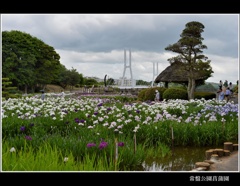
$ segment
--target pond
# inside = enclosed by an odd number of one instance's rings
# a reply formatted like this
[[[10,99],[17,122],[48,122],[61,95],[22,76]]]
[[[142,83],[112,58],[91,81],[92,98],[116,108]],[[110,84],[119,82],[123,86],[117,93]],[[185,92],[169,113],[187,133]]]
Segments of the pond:
[[[139,169],[134,171],[190,171],[194,169],[195,168],[195,164],[196,162],[200,162],[205,160],[205,151],[213,148],[209,147],[175,147],[172,152],[173,152],[172,155],[166,155],[165,157],[157,159],[158,158],[152,158],[145,160],[141,167],[137,167]]]

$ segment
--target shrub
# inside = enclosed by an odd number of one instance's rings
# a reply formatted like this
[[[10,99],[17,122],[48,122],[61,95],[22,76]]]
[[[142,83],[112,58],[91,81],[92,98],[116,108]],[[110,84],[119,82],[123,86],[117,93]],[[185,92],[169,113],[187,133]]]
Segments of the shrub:
[[[163,99],[169,100],[170,99],[182,99],[187,100],[188,98],[188,96],[187,91],[180,88],[168,88],[168,89],[164,91],[163,95]]]
[[[197,99],[205,98],[203,99],[208,100],[215,98],[216,98],[216,94],[215,93],[205,92],[195,92],[194,94],[194,98]]]
[[[144,101],[145,99],[145,93],[147,89],[143,89],[138,93],[138,97],[137,100],[140,101]]]
[[[115,100],[118,100],[123,103],[129,102],[133,102],[136,101],[137,98],[133,96],[132,97],[126,96],[115,96]]]
[[[155,92],[156,88],[148,88],[145,92],[145,100],[143,101],[154,101],[155,96]]]
[[[138,101],[154,101],[155,95],[155,93],[156,95],[155,90],[158,90],[160,94],[160,101],[162,98],[162,96],[164,92],[167,88],[161,87],[152,87],[154,88],[149,88],[141,90],[138,95]]]

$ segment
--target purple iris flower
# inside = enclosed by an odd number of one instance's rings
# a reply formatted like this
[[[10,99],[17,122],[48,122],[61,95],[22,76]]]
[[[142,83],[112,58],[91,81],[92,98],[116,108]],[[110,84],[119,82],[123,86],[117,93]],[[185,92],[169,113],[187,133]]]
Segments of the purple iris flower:
[[[86,120],[82,119],[78,121],[81,123],[84,123],[85,121]]]
[[[96,146],[96,144],[94,143],[88,143],[87,146],[89,148]]]
[[[103,148],[107,147],[108,143],[103,141],[99,144],[99,149],[103,149]]]
[[[78,118],[76,118],[74,119],[76,123],[79,123],[80,122]]]
[[[25,139],[27,140],[31,140],[33,139],[29,136],[25,136]]]
[[[118,146],[124,146],[124,143],[122,142],[118,142]]]
[[[99,107],[103,105],[103,103],[99,103],[97,106]]]
[[[26,127],[25,129],[25,126],[21,126],[20,129],[21,131],[25,131]]]
[[[68,111],[66,110],[61,111],[65,113],[68,114]],[[76,111],[75,110],[75,112],[76,112]]]

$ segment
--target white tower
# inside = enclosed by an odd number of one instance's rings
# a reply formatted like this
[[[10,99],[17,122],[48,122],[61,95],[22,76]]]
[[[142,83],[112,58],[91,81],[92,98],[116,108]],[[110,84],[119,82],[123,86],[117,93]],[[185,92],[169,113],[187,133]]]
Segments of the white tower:
[[[126,62],[127,64],[126,59],[126,51],[124,48],[124,68],[122,80],[121,85],[122,87],[124,85],[124,81],[126,70],[128,67],[130,69],[131,81],[131,85],[134,86],[133,83],[134,85],[133,80],[132,72],[131,65],[131,51],[129,48],[129,63],[127,66]]]
[[[153,84],[155,79],[158,74],[158,63],[154,62],[153,63],[153,77],[151,86],[153,87]],[[155,68],[156,65],[156,70]]]

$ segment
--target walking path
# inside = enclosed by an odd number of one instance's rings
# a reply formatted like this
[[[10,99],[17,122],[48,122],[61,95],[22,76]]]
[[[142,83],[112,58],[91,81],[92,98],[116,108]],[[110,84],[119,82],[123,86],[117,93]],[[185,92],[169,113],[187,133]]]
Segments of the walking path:
[[[235,171],[239,171],[239,166],[238,155],[238,151],[234,151],[228,156],[226,156],[219,158],[219,161],[213,162],[215,163],[211,165],[209,170],[207,171],[229,171],[227,172]]]
[[[234,95],[230,97],[230,101],[232,101],[236,104],[238,104],[238,95]]]

